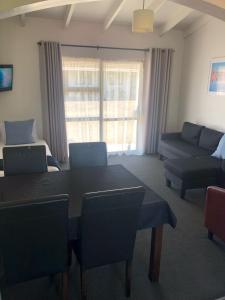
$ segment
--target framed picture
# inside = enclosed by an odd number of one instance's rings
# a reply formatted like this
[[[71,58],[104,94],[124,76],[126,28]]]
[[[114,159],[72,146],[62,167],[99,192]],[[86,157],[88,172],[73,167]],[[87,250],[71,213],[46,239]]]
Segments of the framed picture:
[[[211,61],[210,66],[210,71],[208,88],[208,92],[213,95],[225,95],[225,58],[221,59],[222,58],[218,59],[215,59]]]

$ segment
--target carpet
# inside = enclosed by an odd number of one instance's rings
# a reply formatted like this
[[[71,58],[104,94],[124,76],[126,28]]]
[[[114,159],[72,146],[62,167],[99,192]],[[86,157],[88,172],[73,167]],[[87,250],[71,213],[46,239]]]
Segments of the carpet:
[[[148,279],[148,270],[151,230],[138,231],[135,249],[133,267],[132,295],[130,300],[213,300],[225,296],[225,247],[223,243],[218,240],[213,241],[209,241],[207,237],[207,231],[203,224],[203,214],[205,191],[201,190],[187,191],[186,200],[180,199],[177,191],[166,187],[163,172],[163,163],[153,156],[113,156],[109,158],[109,164],[121,164],[123,165],[163,198],[167,200],[177,217],[178,221],[177,227],[174,231],[168,224],[164,228],[163,249],[162,254],[160,280],[159,283],[151,283]],[[88,300],[122,300],[126,299],[124,292],[125,270],[125,266],[123,263],[94,269],[88,272]],[[54,285],[49,278],[46,278],[18,285],[10,289],[8,299],[15,300],[19,299],[30,300],[60,299],[57,293]],[[79,267],[74,259],[70,274],[70,299],[80,299]]]

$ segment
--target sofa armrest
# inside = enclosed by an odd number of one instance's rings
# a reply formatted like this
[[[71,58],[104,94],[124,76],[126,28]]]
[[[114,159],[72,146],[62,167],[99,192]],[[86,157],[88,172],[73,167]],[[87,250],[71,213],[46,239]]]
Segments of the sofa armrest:
[[[224,189],[217,187],[208,187],[207,192],[205,208],[205,225],[211,233],[216,235],[220,238],[225,241],[225,189]]]
[[[175,132],[171,133],[162,133],[161,136],[161,140],[166,140],[179,139],[181,136],[181,132]]]

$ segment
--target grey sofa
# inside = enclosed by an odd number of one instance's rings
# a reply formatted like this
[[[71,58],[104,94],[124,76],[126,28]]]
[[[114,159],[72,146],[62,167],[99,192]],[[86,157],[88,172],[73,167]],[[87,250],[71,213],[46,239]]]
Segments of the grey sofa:
[[[207,127],[202,126],[187,122],[185,122],[183,126],[182,132],[174,133],[166,133],[162,134],[161,139],[159,145],[159,149],[158,151],[161,156],[167,158],[183,158],[205,156],[210,156],[216,149],[220,140],[223,135],[221,132],[207,128]]]
[[[160,156],[165,158],[164,164],[166,181],[168,187],[172,184],[180,190],[180,197],[184,198],[187,189],[202,188],[212,185],[223,185],[224,177],[224,164],[222,160],[212,157],[211,155],[216,149],[220,140],[223,135],[221,132],[202,126],[187,122],[185,122],[183,126],[182,132],[176,133],[163,133],[159,145],[159,152]]]

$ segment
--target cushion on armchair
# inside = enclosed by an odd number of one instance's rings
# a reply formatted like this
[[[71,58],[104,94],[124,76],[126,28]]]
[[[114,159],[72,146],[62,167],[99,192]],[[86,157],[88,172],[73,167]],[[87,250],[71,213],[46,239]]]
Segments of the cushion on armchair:
[[[189,143],[194,145],[198,145],[199,141],[199,139],[201,132],[204,127],[205,126],[202,126],[188,122],[185,122],[183,126],[182,132],[181,136],[183,140]]]

